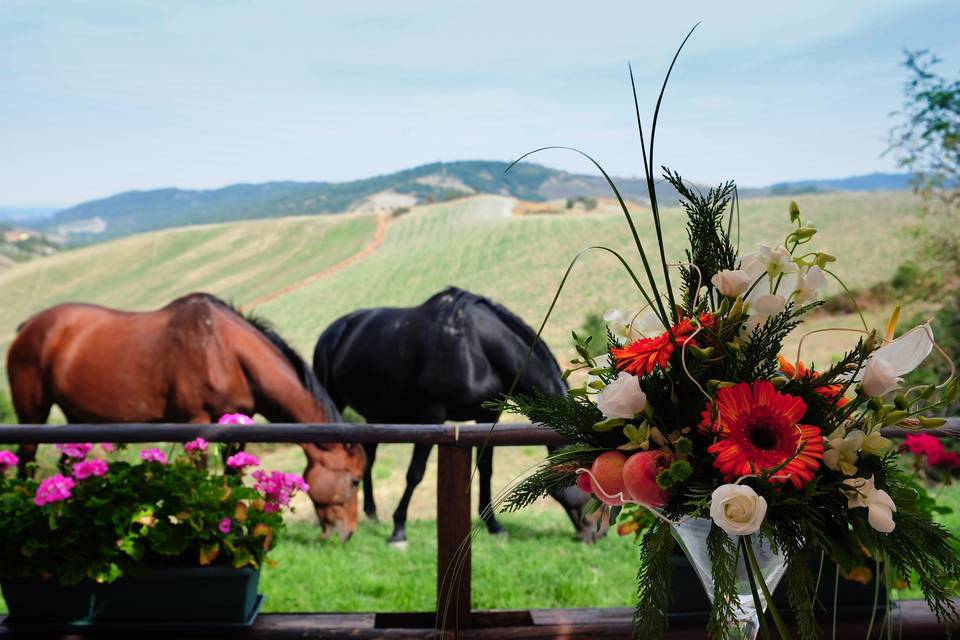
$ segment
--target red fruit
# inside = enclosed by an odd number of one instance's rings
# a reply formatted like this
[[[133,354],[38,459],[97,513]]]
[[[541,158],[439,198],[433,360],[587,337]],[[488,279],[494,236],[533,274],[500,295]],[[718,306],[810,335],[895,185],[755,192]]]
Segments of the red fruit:
[[[625,463],[622,470],[624,487],[626,495],[636,501],[652,507],[658,507],[666,504],[670,497],[670,492],[660,487],[657,483],[656,478],[659,473],[670,466],[672,462],[672,457],[669,453],[661,451],[647,451],[632,455]]]
[[[593,488],[589,473],[579,473],[577,476],[576,487],[585,493],[589,494],[593,493]]]
[[[624,465],[627,461],[627,457],[622,451],[615,450],[604,453],[597,457],[593,463],[591,470],[593,477],[593,483],[594,495],[603,503],[615,506],[624,504],[620,497],[614,498],[605,496],[615,496],[625,491],[623,479],[623,471]]]

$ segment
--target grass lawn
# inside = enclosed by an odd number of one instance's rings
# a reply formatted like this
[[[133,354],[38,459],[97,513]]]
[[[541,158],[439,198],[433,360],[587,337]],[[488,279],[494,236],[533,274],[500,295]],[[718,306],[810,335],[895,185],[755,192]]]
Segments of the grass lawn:
[[[295,523],[273,556],[279,565],[263,572],[261,592],[266,594],[265,611],[434,611],[436,604],[436,522],[419,519],[408,526],[408,545],[405,550],[387,545],[385,541],[392,527],[365,521],[347,545],[322,541],[317,528],[308,523]],[[632,538],[610,537],[590,547],[575,540],[564,514],[518,514],[503,516],[506,535],[490,536],[484,531],[475,536],[473,548],[473,604],[480,608],[631,606],[635,595],[636,551]]]

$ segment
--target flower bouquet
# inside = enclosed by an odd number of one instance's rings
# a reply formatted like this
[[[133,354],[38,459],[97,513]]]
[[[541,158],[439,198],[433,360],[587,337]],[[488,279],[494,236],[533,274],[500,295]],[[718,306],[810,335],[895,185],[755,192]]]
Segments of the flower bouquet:
[[[221,591],[215,604],[209,596],[218,586],[199,587],[199,600],[186,599],[179,614],[171,614],[180,592],[190,592],[182,576],[226,576],[228,586],[239,584],[240,595],[248,600],[234,623],[252,616],[260,567],[284,530],[283,513],[295,492],[307,489],[302,477],[259,469],[257,457],[241,451],[225,459],[225,473],[207,470],[207,442],[199,439],[184,444],[182,453],[169,461],[170,452],[159,449],[143,449],[133,462],[121,460],[112,445],[85,443],[57,445],[63,455],[62,471],[41,481],[14,479],[8,470],[16,467],[17,457],[9,451],[0,452],[0,580],[13,622],[33,621],[39,606],[39,620],[59,620],[87,624],[114,622],[118,616],[127,621],[130,589],[158,573],[169,590],[155,595],[145,615],[169,621],[205,620],[211,608],[222,611],[227,594]],[[76,603],[71,610],[59,611],[48,602],[35,602],[49,593],[51,599]],[[109,598],[124,598],[124,605],[110,606]],[[164,603],[159,611],[156,597]]]
[[[916,581],[938,619],[956,619],[950,588],[960,577],[960,562],[951,549],[954,537],[920,508],[914,481],[900,468],[898,451],[881,430],[894,425],[919,432],[937,428],[944,420],[924,417],[927,412],[954,400],[960,389],[953,375],[945,383],[903,389],[901,378],[937,349],[930,326],[920,325],[895,338],[898,311],[882,333],[866,325],[853,331],[848,353],[820,369],[801,363],[803,339],[797,352],[786,354],[784,342],[819,305],[837,257],[814,247],[817,230],[792,202],[783,241],[740,254],[735,185],[730,181],[704,193],[667,168],[662,176],[678,193],[687,215],[688,244],[683,262],[670,264],[663,244],[652,157],[656,124],[655,114],[648,148],[640,135],[657,245],[655,253],[647,250],[616,187],[601,168],[621,205],[643,269],[635,272],[627,258],[610,249],[637,288],[639,312],[611,312],[608,355],[594,359],[588,342],[574,336],[578,353],[571,369],[588,375],[564,397],[510,395],[499,405],[570,437],[576,444],[551,454],[544,465],[514,488],[503,503],[506,510],[523,508],[550,491],[575,484],[594,496],[596,508],[610,509],[612,523],[624,507],[653,514],[642,534],[635,627],[646,638],[660,637],[666,627],[670,595],[671,555],[676,543],[688,555],[712,602],[708,630],[710,638],[790,636],[770,596],[782,576],[802,639],[818,636],[813,604],[815,581],[805,557],[811,552],[835,562],[846,575],[874,567],[878,582]],[[769,605],[775,629],[768,629],[763,612]]]

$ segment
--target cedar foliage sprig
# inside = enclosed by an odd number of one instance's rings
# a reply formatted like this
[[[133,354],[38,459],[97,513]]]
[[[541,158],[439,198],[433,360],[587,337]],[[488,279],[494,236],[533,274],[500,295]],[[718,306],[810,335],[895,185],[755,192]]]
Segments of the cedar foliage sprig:
[[[640,560],[637,578],[637,589],[638,599],[633,620],[634,637],[655,639],[662,638],[667,627],[667,614],[671,600],[672,554],[675,544],[668,524],[660,520],[655,520],[644,534],[640,542]]]
[[[709,297],[713,291],[712,276],[723,270],[734,269],[737,255],[723,223],[726,211],[735,189],[734,181],[726,182],[715,188],[711,188],[705,196],[687,187],[678,173],[663,166],[664,177],[677,191],[681,198],[680,202],[687,214],[687,232],[690,248],[686,250],[687,261],[696,267],[681,267],[681,282],[685,311],[689,316],[696,313],[698,289],[706,286]]]

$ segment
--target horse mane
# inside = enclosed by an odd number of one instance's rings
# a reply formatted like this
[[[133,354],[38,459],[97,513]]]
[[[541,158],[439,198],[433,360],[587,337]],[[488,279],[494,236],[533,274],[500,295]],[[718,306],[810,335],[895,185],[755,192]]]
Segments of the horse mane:
[[[210,294],[201,294],[209,301],[235,314],[253,326],[256,330],[276,347],[293,368],[301,384],[318,402],[324,409],[333,422],[341,421],[342,417],[332,400],[317,379],[312,370],[302,358],[279,334],[275,329],[273,323],[252,311],[242,311],[234,305]]]
[[[449,287],[431,298],[431,300],[445,296],[450,296],[454,299],[451,308],[451,315],[467,306],[473,304],[483,305],[492,311],[522,342],[528,349],[532,343],[533,347],[532,356],[560,380],[563,375],[555,357],[546,344],[529,325],[518,316],[502,305],[488,298],[454,287]]]

